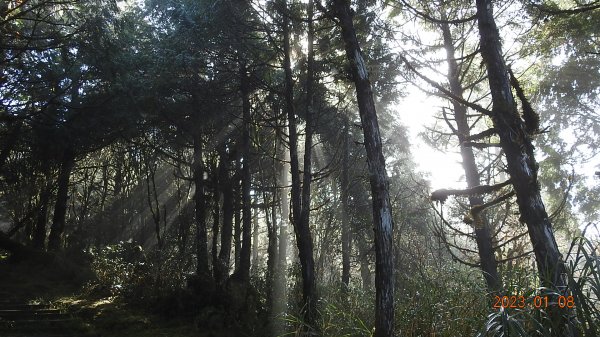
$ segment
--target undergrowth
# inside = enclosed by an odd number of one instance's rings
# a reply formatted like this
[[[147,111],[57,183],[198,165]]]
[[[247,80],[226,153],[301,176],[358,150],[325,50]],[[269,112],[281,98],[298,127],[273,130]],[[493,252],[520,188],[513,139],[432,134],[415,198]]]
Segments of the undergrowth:
[[[470,271],[460,266],[452,264],[444,271],[430,270],[425,278],[404,278],[402,285],[395,290],[395,330],[398,335],[409,337],[414,336],[430,336],[449,337],[474,335],[479,325],[484,321],[488,306],[486,293],[482,289],[482,281]],[[321,297],[319,304],[320,319],[317,328],[323,336],[339,337],[344,336],[371,337],[374,333],[374,301],[375,295],[374,290],[353,285],[348,288],[342,285],[329,285],[319,289]],[[288,326],[286,336],[299,336],[304,323],[298,309],[282,318]]]
[[[569,322],[571,330],[581,337],[596,337],[600,331],[600,258],[598,254],[598,247],[584,237],[574,239],[567,254],[567,269],[565,275],[568,282],[570,293],[566,294],[558,289],[551,289],[540,287],[534,290],[528,290],[522,287],[526,305],[522,308],[501,308],[488,314],[487,320],[480,330],[478,337],[542,337],[554,335],[557,329],[564,328],[555,326],[556,321],[549,316],[549,311],[559,303],[550,301],[549,307],[533,305],[536,297],[555,299],[561,296],[572,296],[574,300],[574,307],[570,310],[563,308],[557,311],[563,316],[565,322]],[[518,291],[518,287],[513,287],[513,291]]]
[[[395,294],[395,330],[397,335],[406,337],[429,336],[449,337],[462,336],[497,337],[543,337],[552,335],[557,327],[547,315],[550,309],[533,305],[536,297],[556,298],[561,294],[558,290],[532,286],[538,282],[535,272],[524,270],[505,280],[506,294],[521,294],[524,298],[525,308],[493,308],[493,297],[487,293],[478,271],[449,263],[443,270],[432,269],[416,278],[400,274]],[[596,337],[600,331],[600,259],[597,246],[584,237],[574,240],[568,253],[566,277],[569,283],[575,306],[571,311],[564,309],[563,313],[568,316],[573,327],[581,337]],[[334,284],[319,288],[320,297],[319,306],[320,319],[316,328],[324,336],[338,337],[345,336],[370,337],[374,335],[374,290],[356,286],[346,287]],[[283,336],[298,336],[305,325],[297,308],[292,308],[291,312],[281,318],[287,324],[287,331]],[[550,301],[549,306],[558,304]]]

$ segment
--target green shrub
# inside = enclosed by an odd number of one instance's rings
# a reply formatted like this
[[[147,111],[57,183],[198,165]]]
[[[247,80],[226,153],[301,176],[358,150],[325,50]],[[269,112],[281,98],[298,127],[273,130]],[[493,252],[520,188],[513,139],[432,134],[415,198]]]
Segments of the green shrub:
[[[92,258],[92,269],[95,273],[96,279],[90,290],[101,296],[109,296],[124,295],[132,297],[140,296],[141,289],[145,288],[152,287],[153,279],[150,274],[151,268],[145,256],[141,246],[126,242],[120,242],[120,243],[90,250],[90,254]]]
[[[426,273],[417,278],[399,276],[399,283],[404,287],[395,289],[395,330],[397,334],[405,337],[416,336],[432,336],[449,337],[474,335],[483,322],[489,305],[482,281],[477,272],[450,262],[445,270],[436,270],[432,268]],[[321,335],[335,337],[344,336],[371,337],[374,332],[374,304],[375,294],[373,289],[366,290],[361,287],[351,286],[347,289],[337,284],[329,284],[318,290],[321,297],[318,308],[320,313],[319,328]],[[297,336],[305,324],[300,315],[300,309],[296,309],[282,318],[288,326],[286,336]]]
[[[594,243],[583,237],[574,240],[569,251],[568,270],[567,276],[572,294],[575,299],[575,310],[583,336],[597,336],[600,332],[600,256],[597,255],[598,247],[594,247]]]
[[[573,296],[575,305],[573,309],[564,311],[574,328],[579,330],[579,337],[597,337],[600,327],[600,261],[598,256],[593,253],[597,250],[590,240],[582,237],[573,240],[567,256],[567,271],[566,275],[571,293],[567,296]],[[531,282],[525,279],[524,284],[512,283],[508,293],[517,295],[520,290],[525,298],[525,307],[512,309],[502,308],[489,314],[485,323],[481,329],[478,336],[483,337],[542,337],[551,335],[555,322],[549,318],[548,311],[543,306],[539,308],[532,304],[536,296],[552,298],[564,295],[560,290],[540,287],[534,290],[524,290]],[[533,272],[531,278],[537,278]]]

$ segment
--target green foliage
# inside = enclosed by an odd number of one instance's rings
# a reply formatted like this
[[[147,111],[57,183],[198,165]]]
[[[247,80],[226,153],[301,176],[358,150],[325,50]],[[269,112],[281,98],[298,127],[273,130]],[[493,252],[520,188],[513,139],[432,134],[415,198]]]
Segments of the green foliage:
[[[473,335],[484,320],[489,304],[482,282],[477,273],[456,263],[449,263],[446,270],[438,270],[429,267],[422,278],[413,278],[396,282],[405,282],[402,289],[397,287],[395,296],[396,318],[396,331],[403,336],[445,336],[449,337]],[[321,299],[319,303],[320,322],[318,327],[323,336],[372,336],[374,332],[374,290],[351,286],[347,289],[340,289],[339,284],[330,284],[320,289]],[[288,326],[286,336],[296,336],[305,323],[299,314],[293,311],[281,318]]]
[[[598,243],[594,246],[593,242],[583,236],[574,240],[572,243],[569,256],[573,252],[572,258],[568,260],[568,272],[567,274],[570,288],[575,299],[576,306],[575,310],[585,336],[595,336],[600,330],[600,258],[598,255]]]
[[[553,222],[563,228],[574,225],[577,221],[572,221],[577,214],[586,221],[597,221],[598,195],[598,186],[591,181],[589,173],[591,164],[598,162],[598,148],[593,146],[600,133],[600,126],[598,120],[600,85],[597,74],[600,67],[600,59],[598,55],[600,11],[596,10],[585,11],[575,14],[548,14],[554,11],[584,7],[586,2],[572,1],[543,1],[540,5],[546,10],[533,9],[533,19],[535,24],[529,34],[525,34],[521,39],[524,43],[520,55],[535,55],[536,59],[533,65],[529,83],[531,100],[540,115],[545,132],[538,136],[538,146],[546,156],[540,163],[540,181],[545,190],[549,208],[563,210]],[[564,184],[568,181],[573,183],[568,189]]]
[[[67,224],[68,244],[75,250],[95,243],[90,252],[95,279],[88,289],[96,296],[113,296],[178,315],[188,310],[206,322],[226,309],[214,307],[212,288],[206,287],[194,294],[184,287],[186,275],[193,266],[192,188],[183,186],[192,178],[192,143],[206,142],[205,160],[215,155],[213,148],[219,142],[239,164],[240,79],[248,76],[251,89],[253,158],[242,163],[252,167],[254,193],[269,186],[272,172],[254,164],[278,156],[276,135],[287,134],[281,126],[282,90],[280,16],[268,10],[292,17],[296,109],[299,120],[304,119],[306,69],[302,43],[306,25],[304,2],[290,1],[289,11],[281,10],[274,1],[237,6],[227,2],[180,0],[149,0],[124,10],[113,1],[10,1],[21,6],[9,12],[0,4],[0,69],[0,113],[2,118],[0,144],[7,158],[0,162],[0,203],[12,222],[24,224],[14,238],[28,244],[36,221],[46,226],[52,207],[58,164],[65,147],[74,147],[78,161],[70,181],[70,214]],[[406,9],[397,5],[388,13],[369,0],[354,2],[356,27],[374,88],[390,178],[397,237],[396,331],[403,336],[470,336],[483,325],[481,336],[544,336],[549,325],[543,311],[501,309],[488,315],[489,300],[477,271],[462,268],[442,256],[441,247],[434,245],[426,225],[429,216],[423,190],[426,182],[415,178],[405,127],[394,118],[390,104],[396,101],[402,88],[397,78],[403,69],[392,46],[398,36],[383,16],[396,16]],[[315,131],[315,155],[311,223],[314,229],[320,281],[337,279],[340,218],[338,191],[341,142],[349,136],[349,193],[348,217],[353,233],[352,270],[356,278],[357,264],[369,274],[372,261],[371,203],[361,126],[356,124],[356,105],[350,89],[342,41],[335,25],[319,12],[316,27],[315,105],[320,114]],[[553,16],[533,30],[531,50],[539,50],[546,62],[538,70],[538,82],[524,88],[536,92],[534,99],[550,131],[538,136],[539,147],[546,155],[539,174],[554,205],[559,206],[572,181],[564,179],[577,164],[573,159],[591,148],[600,133],[597,40],[598,10],[579,16]],[[321,284],[319,330],[326,336],[373,336],[374,296],[366,275],[364,288],[340,289],[337,283]],[[568,276],[577,304],[575,312],[586,337],[600,331],[600,282],[597,247],[580,238],[573,245]],[[146,250],[128,241],[101,247],[131,233],[141,242],[149,242],[145,216],[144,183],[140,183],[150,166],[163,167],[165,182],[177,177],[177,196],[172,185],[159,189],[169,200],[155,204],[165,217],[155,221],[165,243],[160,250]],[[480,88],[485,73],[472,41],[473,21],[452,27],[465,65],[461,75],[474,102],[488,94]],[[586,186],[582,177],[573,174],[575,195],[567,198],[563,218],[553,218],[553,223],[575,224],[572,215],[576,210],[594,220],[600,187]],[[528,266],[518,263],[502,269],[507,294],[524,293],[531,303],[537,279]],[[475,11],[470,2],[418,2],[415,8],[435,17],[441,7],[450,19],[468,17]],[[294,305],[301,302],[300,266],[294,264],[289,281],[291,314],[284,317],[293,336],[304,323]],[[260,266],[251,282],[258,291],[252,315],[237,319],[258,322],[270,290]],[[61,260],[49,272],[73,276],[84,273],[60,266]],[[566,144],[559,129],[572,128],[576,144]],[[439,44],[430,47],[414,36],[419,51],[439,50]],[[110,330],[136,324],[137,318],[116,323]],[[219,184],[211,171],[206,172],[207,187]],[[491,126],[484,118],[473,131]],[[486,165],[493,152],[477,162]],[[458,144],[443,141],[449,150]],[[42,202],[45,189],[52,196]],[[431,143],[439,146],[445,135]]]
[[[91,289],[94,293],[99,292],[98,295],[132,295],[137,294],[145,288],[147,290],[153,287],[149,266],[141,246],[126,242],[119,242],[118,244],[105,246],[106,247],[90,249],[90,253],[92,258],[92,269],[96,276],[96,280]]]
[[[477,336],[480,337],[488,336],[501,337],[525,337],[529,336],[523,325],[523,322],[515,315],[511,315],[508,310],[500,307],[500,311],[489,314],[483,331]]]
[[[488,303],[488,297],[485,292],[483,283],[479,277],[478,271],[469,269],[457,263],[448,262],[441,270],[434,268],[428,267],[420,279],[408,279],[403,292],[397,291],[396,322],[397,326],[396,331],[401,332],[403,336],[455,336],[460,335],[464,336],[473,335],[476,326],[483,320]]]
[[[557,310],[563,310],[566,315],[575,315],[577,319],[572,321],[574,328],[579,329],[581,337],[596,336],[600,328],[600,261],[597,255],[597,245],[588,239],[581,237],[573,240],[568,255],[568,269],[566,274],[571,292],[569,296],[573,296],[575,305],[572,311],[562,308]],[[558,305],[551,299],[565,294],[555,289],[539,288],[532,290],[528,290],[528,281],[521,284],[515,283],[506,290],[506,294],[522,294],[525,299],[523,308],[506,308],[502,307],[488,314],[487,319],[479,332],[478,337],[541,337],[551,335],[553,329],[557,329],[547,314],[551,308],[546,308],[546,303],[542,301],[536,303],[536,297],[549,298],[549,305],[554,306]],[[535,278],[535,272],[530,277]]]
[[[352,287],[348,289],[340,289],[340,285],[332,284],[320,289],[322,296],[318,306],[319,315],[320,319],[318,329],[323,336],[363,336],[367,337],[372,336],[373,332],[374,318],[374,292],[371,290],[365,290],[360,288]],[[283,336],[299,336],[306,324],[303,320],[298,310],[297,312],[293,311],[279,318],[284,321],[287,326],[287,332]]]
[[[321,303],[321,330],[325,336],[372,336],[373,332],[374,315],[373,300],[374,293],[360,288],[356,288],[352,287],[346,290],[341,290],[337,287],[333,287],[331,292]]]

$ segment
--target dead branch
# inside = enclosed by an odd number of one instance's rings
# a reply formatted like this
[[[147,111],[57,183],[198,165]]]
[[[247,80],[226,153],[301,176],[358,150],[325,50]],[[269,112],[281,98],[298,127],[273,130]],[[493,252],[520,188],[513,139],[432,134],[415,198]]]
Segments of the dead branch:
[[[400,60],[405,64],[408,69],[414,73],[419,77],[449,98],[474,110],[479,112],[485,115],[491,116],[492,114],[491,110],[486,109],[479,105],[468,101],[463,98],[453,94],[452,92],[433,80],[417,71],[414,67],[403,55],[399,55]]]
[[[468,142],[463,142],[461,145],[463,146],[476,148],[479,149],[483,149],[493,147],[501,147],[501,144],[499,143],[488,143]]]
[[[443,203],[450,195],[460,196],[463,195],[472,195],[485,194],[493,192],[498,190],[505,186],[509,185],[512,181],[510,179],[506,181],[495,185],[482,185],[471,188],[461,190],[455,189],[442,189],[432,192],[431,197],[431,201],[439,201]]]

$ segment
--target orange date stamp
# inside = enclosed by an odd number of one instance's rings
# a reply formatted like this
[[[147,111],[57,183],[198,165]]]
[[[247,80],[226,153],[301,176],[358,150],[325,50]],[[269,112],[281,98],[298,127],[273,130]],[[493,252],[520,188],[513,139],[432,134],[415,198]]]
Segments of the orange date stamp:
[[[511,308],[515,308],[522,309],[526,308],[535,309],[545,309],[552,305],[556,305],[560,308],[566,308],[570,309],[575,307],[575,304],[573,296],[558,296],[555,303],[552,303],[549,296],[538,296],[526,298],[523,296],[501,296],[495,295],[492,307],[497,309],[504,308],[504,309]]]

